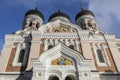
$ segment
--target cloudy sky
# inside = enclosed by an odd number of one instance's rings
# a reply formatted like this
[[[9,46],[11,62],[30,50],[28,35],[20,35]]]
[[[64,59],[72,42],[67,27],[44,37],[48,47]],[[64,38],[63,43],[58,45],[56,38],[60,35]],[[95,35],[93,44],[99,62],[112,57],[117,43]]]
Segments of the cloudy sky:
[[[27,11],[35,8],[36,2],[38,2],[39,7],[38,5],[39,10],[43,13],[45,19],[44,23],[47,23],[48,19],[50,15],[58,10],[58,7],[60,7],[60,10],[65,13],[67,13],[70,17],[73,23],[75,23],[75,15],[79,12],[81,7],[81,2],[84,9],[88,9],[94,12],[94,13],[96,17],[97,23],[98,21],[99,29],[100,29],[104,31],[112,34],[116,34],[116,37],[119,38],[120,38],[120,9],[119,11],[120,5],[120,0],[0,0],[0,34],[0,51],[4,42],[4,38],[5,34],[13,33],[14,32],[22,28],[22,23],[24,19],[24,16]]]

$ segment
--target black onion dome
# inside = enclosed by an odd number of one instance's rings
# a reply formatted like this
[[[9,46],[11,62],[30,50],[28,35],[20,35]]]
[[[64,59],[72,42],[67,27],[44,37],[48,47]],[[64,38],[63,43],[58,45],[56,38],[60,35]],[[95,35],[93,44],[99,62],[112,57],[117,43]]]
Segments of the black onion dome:
[[[25,15],[26,18],[27,15],[34,14],[40,17],[44,20],[44,17],[42,13],[37,10],[37,8],[33,10],[29,10]]]
[[[89,10],[80,9],[82,10],[77,14],[75,19],[77,20],[78,18],[84,15],[90,15],[94,17],[95,17],[93,12]]]
[[[58,12],[53,13],[49,18],[49,20],[47,21],[49,21],[54,18],[60,16],[64,17],[70,20],[71,20],[69,16],[68,15],[64,13],[59,10],[58,11]]]

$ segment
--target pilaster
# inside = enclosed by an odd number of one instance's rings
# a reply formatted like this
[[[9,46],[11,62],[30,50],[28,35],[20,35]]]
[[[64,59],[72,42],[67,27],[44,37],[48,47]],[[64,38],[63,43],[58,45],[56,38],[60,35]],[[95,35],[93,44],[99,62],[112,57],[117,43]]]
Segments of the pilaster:
[[[33,36],[31,43],[31,46],[28,60],[28,64],[26,69],[29,70],[32,68],[32,59],[37,58],[39,57],[40,53],[40,44],[41,40],[40,42],[40,37],[36,36]]]

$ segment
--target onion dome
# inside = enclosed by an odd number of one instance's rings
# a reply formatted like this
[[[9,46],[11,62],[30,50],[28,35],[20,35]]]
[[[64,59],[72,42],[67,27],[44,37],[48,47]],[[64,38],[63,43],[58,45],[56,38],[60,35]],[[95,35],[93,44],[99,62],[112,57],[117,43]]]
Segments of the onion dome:
[[[78,18],[85,15],[90,15],[94,17],[95,17],[93,12],[89,10],[87,10],[81,9],[81,10],[76,16],[75,20],[77,21]]]
[[[66,14],[60,11],[59,9],[58,12],[53,13],[51,16],[50,16],[48,21],[52,21],[57,19],[63,19],[63,20],[71,21],[69,16]],[[64,18],[64,19],[63,18]]]
[[[25,18],[28,14],[29,15],[33,14],[38,16],[42,18],[43,21],[44,19],[43,14],[36,9],[38,8],[33,9],[35,10],[30,10],[25,14]]]
[[[30,27],[38,28],[43,24],[44,20],[44,18],[41,12],[38,11],[37,6],[35,9],[27,11],[25,15],[24,20],[23,28]]]

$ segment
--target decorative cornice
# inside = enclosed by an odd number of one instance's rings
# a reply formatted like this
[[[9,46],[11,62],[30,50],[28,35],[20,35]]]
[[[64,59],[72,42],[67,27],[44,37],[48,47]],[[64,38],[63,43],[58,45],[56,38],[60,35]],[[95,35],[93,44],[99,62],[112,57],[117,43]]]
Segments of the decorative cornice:
[[[0,75],[13,75],[24,74],[26,72],[0,72]]]
[[[14,42],[30,42],[31,41],[31,37],[30,36],[24,37],[20,36],[22,35],[12,34],[6,34],[5,37],[5,42],[9,43]]]
[[[35,33],[31,33],[33,34],[31,35],[35,37],[36,35],[36,37],[39,36],[39,38],[78,38],[77,33],[46,33],[42,34],[38,32],[33,32]]]

